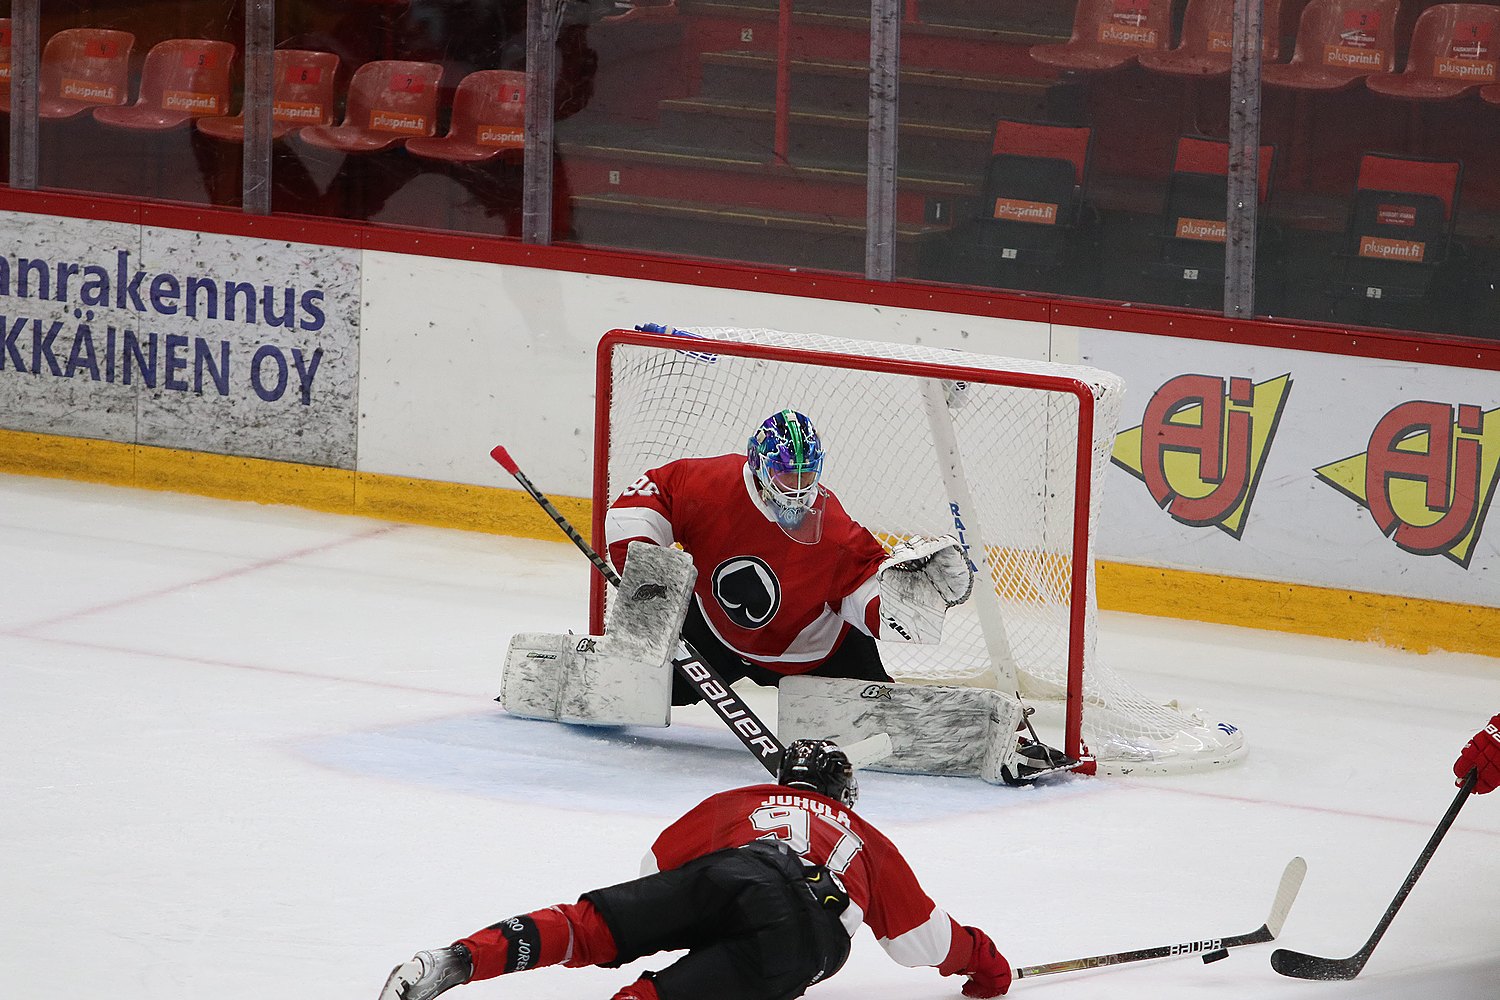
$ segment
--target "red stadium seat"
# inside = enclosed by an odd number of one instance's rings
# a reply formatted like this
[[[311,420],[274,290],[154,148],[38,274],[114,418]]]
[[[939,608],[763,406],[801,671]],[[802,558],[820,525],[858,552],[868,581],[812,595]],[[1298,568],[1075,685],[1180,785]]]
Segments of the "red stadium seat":
[[[1160,257],[1155,269],[1160,276],[1178,289],[1181,305],[1221,306],[1225,276],[1229,158],[1229,144],[1221,140],[1182,135],[1178,140],[1160,231]],[[1273,145],[1259,146],[1257,204],[1263,206],[1268,199],[1276,151]]]
[[[1342,89],[1373,73],[1388,72],[1394,69],[1399,0],[1313,0],[1302,12],[1292,58],[1289,63],[1268,65],[1263,68],[1262,81],[1266,87],[1308,91],[1328,91]]]
[[[1144,52],[1167,49],[1171,40],[1171,0],[1079,0],[1071,37],[1067,43],[1032,46],[1030,56],[1039,62],[1062,70],[1099,71],[1113,70],[1128,65]]]
[[[0,18],[0,99],[3,99],[5,110],[9,110],[9,94],[11,75],[10,55],[11,45],[11,18]]]
[[[1404,72],[1372,75],[1365,80],[1371,90],[1386,96],[1416,100],[1445,100],[1459,97],[1473,88],[1497,83],[1497,62],[1494,46],[1500,42],[1500,7],[1477,4],[1441,4],[1424,10],[1416,22]]]
[[[1047,288],[1074,285],[1080,276],[1075,272],[1089,269],[1088,256],[1097,227],[1097,211],[1087,204],[1085,194],[1093,142],[1093,128],[1003,119],[996,122],[992,147],[974,215],[959,223],[935,250],[944,256],[933,261],[940,280],[999,287]]]
[[[524,71],[485,70],[472,73],[463,79],[456,91],[449,131],[445,137],[413,138],[406,141],[406,150],[420,157],[456,162],[480,162],[490,160],[509,150],[519,152],[524,146],[524,116],[526,92]]]
[[[362,65],[356,70],[350,85],[344,121],[339,125],[307,126],[292,133],[295,138],[316,147],[347,153],[365,153],[383,150],[408,138],[430,136],[435,134],[439,98],[438,87],[443,71],[439,64],[396,60],[380,60]]]
[[[1142,53],[1139,57],[1140,65],[1150,71],[1179,76],[1202,77],[1225,75],[1230,71],[1232,50],[1234,0],[1189,0],[1184,18],[1181,43],[1175,49]],[[1263,34],[1262,57],[1266,63],[1277,61],[1280,51],[1280,25],[1282,0],[1264,0],[1262,16]]]
[[[1462,174],[1462,163],[1367,153],[1360,160],[1354,200],[1338,260],[1341,265],[1332,290],[1335,298],[1392,304],[1421,302],[1427,298],[1437,272],[1448,262]]]
[[[48,40],[41,56],[38,109],[40,117],[47,119],[69,118],[95,106],[115,106],[124,104],[129,95],[129,59],[135,43],[135,35],[125,31],[93,28],[77,28],[59,31]]]
[[[279,139],[292,129],[312,125],[326,125],[332,122],[334,110],[334,82],[340,57],[330,52],[285,49],[275,51],[273,61],[274,91],[272,113],[272,139]],[[195,126],[203,133],[218,139],[233,142],[244,142],[244,115],[199,118]]]
[[[133,105],[95,107],[92,112],[94,118],[105,125],[141,131],[162,131],[178,127],[196,117],[225,114],[228,110],[231,91],[231,66],[236,54],[235,46],[227,42],[202,39],[169,39],[152,47],[146,57],[137,101]]]

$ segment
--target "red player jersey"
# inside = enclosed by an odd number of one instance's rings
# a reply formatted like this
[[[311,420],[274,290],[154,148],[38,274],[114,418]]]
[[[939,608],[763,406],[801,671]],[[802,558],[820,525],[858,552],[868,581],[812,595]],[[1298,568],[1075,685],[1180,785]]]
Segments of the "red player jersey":
[[[941,966],[949,956],[955,922],[929,898],[900,852],[880,831],[836,800],[817,793],[770,783],[723,791],[708,798],[661,832],[643,863],[643,874],[672,869],[715,850],[742,846],[757,839],[780,839],[806,860],[826,867],[842,881],[851,900],[841,919],[851,938],[862,922],[867,924],[891,957],[905,966]]]
[[[628,542],[641,539],[663,545],[679,544],[692,556],[698,572],[694,595],[708,625],[722,642],[745,659],[784,674],[804,673],[826,660],[851,624],[876,638],[894,638],[882,634],[876,573],[887,552],[868,530],[852,520],[832,493],[825,491],[822,536],[814,545],[793,540],[784,532],[761,500],[744,456],[732,454],[710,458],[682,459],[648,471],[613,503],[604,520],[609,559],[620,569]]]

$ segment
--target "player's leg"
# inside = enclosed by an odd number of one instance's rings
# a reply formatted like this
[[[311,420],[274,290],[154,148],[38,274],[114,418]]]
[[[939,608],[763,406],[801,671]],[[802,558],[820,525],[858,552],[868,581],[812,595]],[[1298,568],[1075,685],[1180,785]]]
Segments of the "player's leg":
[[[431,1000],[456,985],[558,964],[576,967],[610,963],[617,954],[614,940],[606,924],[591,904],[581,901],[513,916],[460,940],[446,948],[423,951],[394,969],[380,996],[380,1000]]]
[[[892,679],[882,662],[876,640],[855,628],[849,628],[840,643],[825,661],[809,673],[813,676],[845,678],[890,683]]]
[[[851,679],[888,683],[893,682],[881,660],[876,641],[868,635],[851,628],[827,659],[806,674],[812,676]],[[752,664],[744,664],[744,675],[761,686],[778,686],[787,675]]]
[[[779,1000],[800,995],[807,985],[838,969],[847,953],[848,938],[834,915],[819,909],[803,881],[802,861],[772,844],[718,852],[674,870],[587,894],[585,899],[595,904],[618,942],[617,965],[660,951],[688,949],[688,955],[635,986],[648,982],[660,1000]]]
[[[681,632],[697,652],[720,676],[727,684],[731,684],[747,675],[752,668],[737,654],[722,643],[708,626],[695,599],[690,602]],[[697,689],[675,671],[673,675],[671,702],[673,706],[695,704],[703,699]]]

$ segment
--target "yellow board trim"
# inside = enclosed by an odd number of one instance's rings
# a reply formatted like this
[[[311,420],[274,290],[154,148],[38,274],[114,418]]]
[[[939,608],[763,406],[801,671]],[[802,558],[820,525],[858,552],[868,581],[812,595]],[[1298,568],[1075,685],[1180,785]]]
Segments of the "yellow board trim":
[[[297,507],[409,523],[557,541],[560,531],[525,492],[281,462],[0,429],[0,471]],[[1418,652],[1441,650],[1500,657],[1500,609],[1101,561],[1097,568],[1099,606],[1107,610],[1378,643]],[[553,496],[554,505],[586,535],[591,522],[590,500]]]

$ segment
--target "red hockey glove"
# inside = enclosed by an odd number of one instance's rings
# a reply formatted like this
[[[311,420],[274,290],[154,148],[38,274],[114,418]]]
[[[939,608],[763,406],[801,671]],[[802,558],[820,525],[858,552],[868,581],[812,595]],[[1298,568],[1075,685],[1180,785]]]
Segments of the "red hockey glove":
[[[1478,769],[1477,780],[1473,790],[1475,794],[1488,793],[1500,785],[1500,714],[1496,714],[1485,729],[1477,733],[1464,747],[1454,765],[1454,771],[1460,785],[1471,769]]]
[[[962,928],[973,937],[973,949],[969,963],[958,972],[969,977],[962,990],[963,996],[973,998],[992,998],[1005,995],[1012,981],[1011,967],[985,932],[977,928],[966,926]]]

